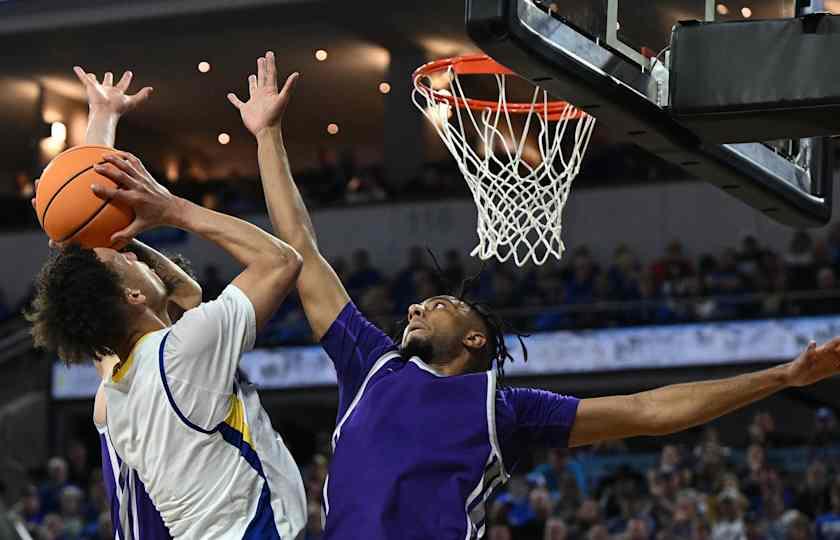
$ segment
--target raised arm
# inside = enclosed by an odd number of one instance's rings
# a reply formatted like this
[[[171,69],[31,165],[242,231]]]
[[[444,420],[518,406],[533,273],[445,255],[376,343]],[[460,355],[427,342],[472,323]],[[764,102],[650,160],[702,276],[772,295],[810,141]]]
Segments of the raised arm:
[[[94,144],[114,147],[117,126],[121,116],[132,110],[149,98],[153,90],[151,87],[145,87],[133,95],[126,94],[134,74],[130,71],[126,71],[115,86],[113,82],[113,76],[111,72],[106,72],[101,83],[97,79],[95,74],[85,72],[83,68],[75,65],[74,72],[85,88],[89,107],[88,125],[85,140],[86,144]]]
[[[569,442],[569,446],[580,446],[602,441],[645,435],[664,435],[684,430],[707,422],[769,396],[785,388],[806,386],[840,373],[840,338],[836,338],[819,347],[813,341],[795,361],[769,369],[725,379],[673,385],[632,395],[587,399],[580,402]]]
[[[222,248],[245,268],[232,282],[248,297],[254,308],[258,330],[268,321],[295,284],[301,267],[301,258],[294,249],[261,229],[240,219],[207,209],[175,196],[155,181],[137,158],[125,152],[118,152],[106,157],[106,164],[95,166],[95,170],[116,182],[118,189],[93,186],[94,193],[102,199],[120,201],[134,209],[135,219],[127,228],[114,234],[111,240],[115,243],[124,243],[143,231],[158,226],[173,226],[199,235]]]
[[[258,59],[258,75],[249,76],[249,100],[243,103],[233,94],[229,94],[228,98],[240,112],[245,125],[257,140],[260,171],[268,210],[275,234],[296,249],[303,258],[303,267],[297,284],[300,297],[315,338],[320,340],[349,300],[349,296],[335,272],[319,252],[316,235],[308,212],[301,196],[293,180],[284,145],[281,124],[282,118],[298,74],[294,73],[288,77],[282,89],[278,91],[274,53],[268,52],[265,57]]]

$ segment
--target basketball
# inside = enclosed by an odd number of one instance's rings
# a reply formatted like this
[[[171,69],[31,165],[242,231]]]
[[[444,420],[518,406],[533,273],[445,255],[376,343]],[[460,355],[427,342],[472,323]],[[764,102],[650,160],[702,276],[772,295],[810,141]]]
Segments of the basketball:
[[[113,148],[95,145],[85,145],[68,149],[54,158],[42,173],[36,195],[36,206],[37,216],[42,228],[53,241],[77,243],[87,248],[102,247],[111,247],[111,235],[131,224],[134,214],[130,208],[119,203],[103,201],[92,192],[91,185],[98,184],[107,187],[117,187],[114,182],[94,171],[93,166],[102,161],[104,156],[114,152]]]

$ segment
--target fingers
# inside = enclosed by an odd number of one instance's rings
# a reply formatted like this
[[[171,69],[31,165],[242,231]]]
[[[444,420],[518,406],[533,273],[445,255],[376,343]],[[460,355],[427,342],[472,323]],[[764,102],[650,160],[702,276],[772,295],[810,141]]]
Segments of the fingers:
[[[129,172],[126,172],[126,168],[131,171],[131,167],[126,163],[119,165],[114,161],[123,161],[121,160],[109,161],[104,164],[98,164],[94,166],[94,170],[98,173],[112,180],[120,187],[127,189],[131,189],[135,187],[136,183]]]
[[[124,92],[127,90],[130,85],[133,78],[133,74],[130,70],[124,71],[124,73],[115,87]]]
[[[109,201],[113,200],[118,201],[125,201],[126,191],[98,184],[91,184],[91,190],[95,196],[105,201]]]
[[[113,86],[113,76],[112,72],[106,72],[103,78],[103,85],[106,86]]]
[[[79,66],[74,66],[73,70],[79,80],[83,85],[87,87],[94,83],[95,83],[95,76],[93,82],[88,75],[84,70],[84,69]]]
[[[268,51],[265,56],[266,84],[270,86],[276,90],[277,86],[277,80],[276,65],[275,56],[272,51]]]
[[[108,155],[104,157],[105,161],[112,164],[125,173],[134,181],[140,178],[143,167],[138,158],[127,152],[118,151],[114,154]]]
[[[266,63],[266,59],[263,57],[257,58],[257,79],[258,87],[268,86]]]
[[[257,78],[254,74],[250,75],[248,79],[249,87],[249,93],[250,97],[253,97],[256,92],[258,86],[257,85]]]
[[[289,95],[293,89],[298,80],[300,75],[298,72],[294,72],[288,77],[280,93],[285,97]]]
[[[134,107],[146,101],[151,95],[154,90],[152,87],[145,87],[132,96],[127,96],[131,107]]]
[[[233,93],[227,93],[227,98],[237,109],[241,109],[245,104]]]

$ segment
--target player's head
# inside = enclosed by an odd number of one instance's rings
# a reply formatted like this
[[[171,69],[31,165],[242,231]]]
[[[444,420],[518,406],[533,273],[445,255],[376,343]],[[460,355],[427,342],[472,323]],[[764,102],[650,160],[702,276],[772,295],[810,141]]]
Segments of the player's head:
[[[504,324],[502,320],[483,305],[469,301],[457,296],[447,295],[438,295],[426,299],[409,307],[405,326],[401,339],[401,353],[406,356],[416,356],[430,364],[444,365],[466,357],[464,372],[488,370],[496,366],[501,374],[504,361],[511,358],[504,341]]]
[[[401,337],[401,352],[405,357],[416,356],[428,364],[446,365],[461,361],[460,372],[472,372],[492,369],[495,365],[500,376],[504,376],[504,363],[513,358],[507,348],[504,337],[506,326],[504,320],[484,305],[467,299],[468,293],[481,277],[483,271],[462,281],[455,294],[433,296],[409,307]],[[429,249],[429,254],[438,272],[439,281],[446,283],[445,275],[433,253]],[[524,359],[527,362],[527,350],[520,334],[516,333],[522,347]],[[454,288],[450,282],[449,287]]]
[[[86,249],[72,245],[54,252],[41,270],[36,282],[36,296],[27,317],[33,324],[33,335],[36,346],[57,352],[66,363],[78,363],[114,353],[129,339],[139,319],[150,311],[158,313],[166,298],[166,287],[158,275],[132,253],[122,253],[109,248]]]

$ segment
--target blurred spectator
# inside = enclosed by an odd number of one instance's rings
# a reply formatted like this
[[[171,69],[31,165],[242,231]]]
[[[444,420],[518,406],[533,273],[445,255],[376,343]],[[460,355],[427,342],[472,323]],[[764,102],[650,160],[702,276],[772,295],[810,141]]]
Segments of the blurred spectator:
[[[826,266],[818,270],[816,278],[819,295],[815,297],[801,302],[801,313],[805,315],[823,315],[836,314],[840,313],[840,296],[835,271],[832,267]]]
[[[88,452],[86,447],[78,440],[72,440],[68,446],[67,456],[68,460],[68,479],[69,483],[79,486],[86,485],[89,477],[91,468],[88,462]]]
[[[203,275],[203,280],[201,284],[203,301],[215,300],[227,285],[221,277],[218,267],[214,265],[209,265],[205,267]]]
[[[793,236],[787,252],[785,255],[785,264],[788,270],[788,282],[791,290],[806,290],[811,289],[815,286],[814,266],[815,262],[813,250],[813,240],[809,233],[805,231],[798,231]]]
[[[318,185],[319,189],[316,195],[319,200],[328,204],[337,202],[344,196],[345,190],[348,183],[348,178],[342,166],[339,164],[338,155],[334,149],[324,147],[319,149],[318,155],[319,167],[319,176],[322,178]]]
[[[833,411],[826,407],[820,407],[815,414],[815,421],[814,430],[811,436],[808,445],[817,447],[826,446],[830,444],[836,444],[840,443],[840,429],[835,415]]]
[[[717,498],[718,508],[717,507],[718,515],[712,530],[711,536],[712,540],[742,540],[745,536],[745,529],[742,517],[743,509],[743,498],[738,492],[731,488],[723,491]]]
[[[786,512],[783,518],[785,525],[785,540],[807,540],[812,537],[810,521],[807,516],[795,510],[791,510]]]
[[[387,193],[371,172],[366,171],[352,177],[346,186],[345,201],[350,204],[359,204],[385,201],[387,198]]]
[[[613,263],[608,272],[610,298],[619,301],[634,301],[640,298],[639,282],[640,276],[640,266],[634,253],[626,246],[626,245],[622,244],[615,249]]]
[[[74,485],[68,485],[61,490],[60,497],[60,513],[63,525],[63,536],[70,539],[77,538],[81,535],[84,525],[82,510],[84,496],[84,492],[79,488]]]
[[[465,278],[465,271],[458,251],[453,249],[446,252],[443,269],[444,279],[449,283],[456,286],[461,284],[461,283]]]
[[[416,272],[429,270],[430,268],[426,261],[427,253],[419,246],[411,246],[408,251],[408,260],[407,265],[397,272],[393,280],[392,291],[396,306],[397,313],[402,313],[406,311],[409,305],[418,299],[417,293],[415,288]]]
[[[47,481],[40,487],[39,492],[42,513],[47,514],[58,512],[60,508],[60,494],[62,489],[68,485],[68,470],[67,463],[62,457],[52,457],[47,464]]]
[[[543,540],[566,540],[569,538],[568,533],[568,528],[563,520],[555,517],[552,517],[546,522]]]
[[[671,288],[683,278],[693,273],[692,265],[689,259],[684,255],[682,243],[677,240],[673,240],[667,247],[665,256],[652,265],[651,269],[657,288],[663,288],[666,294],[671,294]]]
[[[805,476],[804,482],[797,491],[794,504],[794,508],[802,512],[810,518],[814,518],[828,511],[830,507],[829,488],[826,464],[819,460],[814,460],[808,467]]]
[[[44,516],[41,506],[41,502],[38,490],[34,485],[29,485],[24,488],[21,498],[12,509],[20,518],[25,523],[31,525],[39,525],[43,522]]]
[[[509,527],[502,525],[495,525],[490,528],[488,536],[488,540],[512,540],[513,536],[511,531]]]
[[[737,272],[744,278],[746,287],[750,289],[755,290],[758,286],[759,277],[763,252],[756,238],[751,235],[745,235],[742,239],[741,246],[737,253]]]
[[[353,253],[352,263],[353,267],[349,275],[345,284],[351,292],[351,296],[357,297],[366,289],[373,286],[382,284],[384,281],[382,274],[371,266],[369,253],[366,250],[360,249]]]
[[[830,489],[830,510],[818,516],[815,523],[815,538],[818,540],[840,540],[840,477],[835,477]]]

